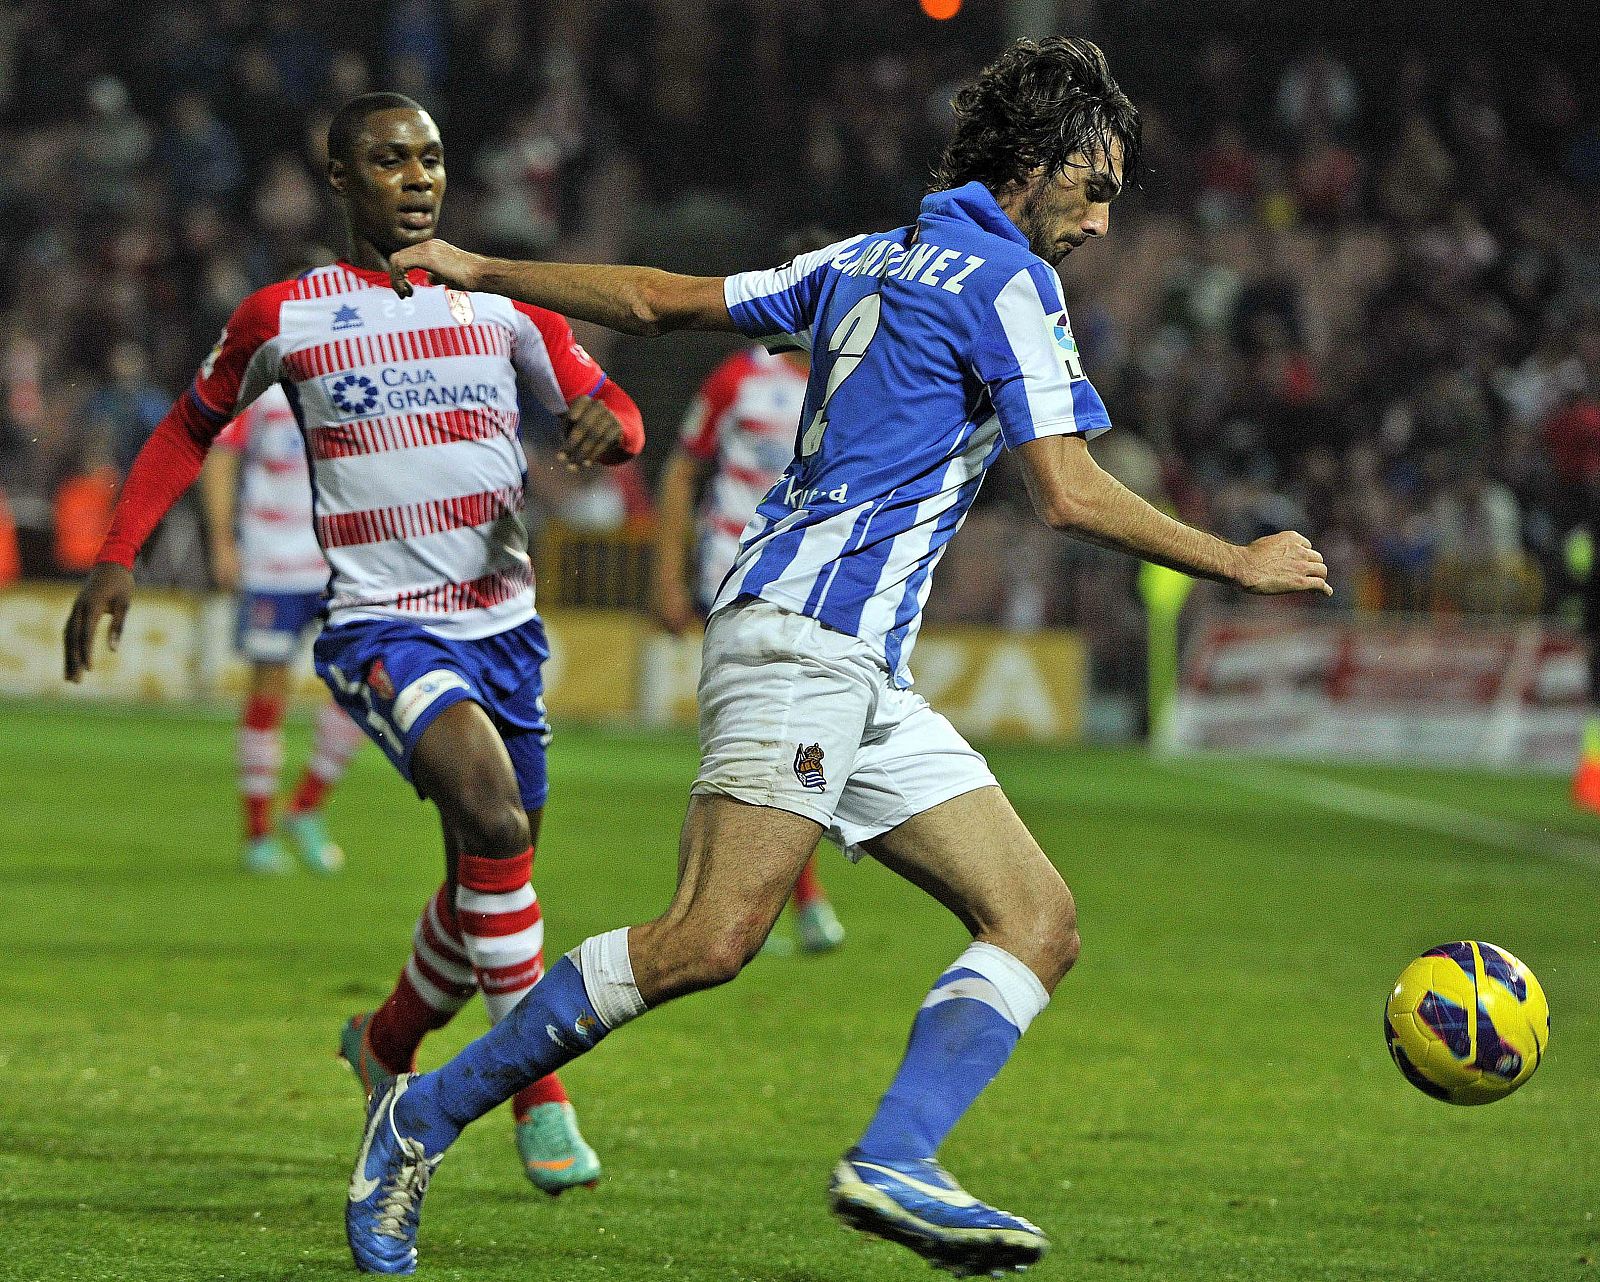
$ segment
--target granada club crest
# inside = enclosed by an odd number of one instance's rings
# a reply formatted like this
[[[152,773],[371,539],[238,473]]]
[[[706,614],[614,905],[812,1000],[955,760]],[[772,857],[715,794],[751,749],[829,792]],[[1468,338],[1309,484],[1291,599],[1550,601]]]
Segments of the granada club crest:
[[[462,291],[447,287],[445,293],[447,302],[451,315],[460,325],[469,325],[474,321],[475,313],[470,295]]]
[[[383,700],[392,702],[397,692],[382,660],[378,659],[371,664],[367,672],[366,685]]]
[[[819,742],[808,746],[803,744],[798,745],[794,761],[794,772],[800,784],[808,790],[824,791],[828,785],[822,768],[824,755]]]

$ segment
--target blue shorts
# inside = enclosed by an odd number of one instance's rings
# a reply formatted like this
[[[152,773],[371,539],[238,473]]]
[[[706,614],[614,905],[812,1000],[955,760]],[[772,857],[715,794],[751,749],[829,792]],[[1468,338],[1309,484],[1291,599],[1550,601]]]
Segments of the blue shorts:
[[[303,633],[322,616],[323,593],[319,590],[305,593],[259,592],[241,593],[235,646],[243,657],[254,663],[288,663],[293,660]]]
[[[415,785],[410,766],[415,746],[435,718],[452,705],[468,700],[478,703],[491,718],[512,760],[524,809],[542,809],[548,794],[546,752],[550,731],[543,698],[542,667],[550,653],[542,622],[536,617],[502,633],[471,640],[446,639],[404,620],[360,620],[326,628],[313,646],[315,668],[341,706],[374,739],[404,777]]]

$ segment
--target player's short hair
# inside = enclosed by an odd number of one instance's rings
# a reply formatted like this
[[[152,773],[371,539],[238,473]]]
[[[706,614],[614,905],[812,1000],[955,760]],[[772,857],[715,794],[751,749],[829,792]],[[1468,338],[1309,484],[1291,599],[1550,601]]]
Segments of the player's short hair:
[[[327,134],[327,148],[330,159],[350,160],[356,136],[361,126],[370,115],[380,111],[402,109],[424,112],[424,108],[412,98],[395,92],[379,91],[361,94],[347,101],[336,111],[329,124]]]
[[[1122,142],[1125,180],[1135,171],[1141,143],[1141,123],[1137,110],[1112,77],[1106,57],[1095,43],[1080,37],[1051,36],[1041,41],[1018,40],[972,82],[959,90],[952,101],[957,123],[955,133],[935,170],[934,191],[978,181],[996,193],[1023,181],[1037,167],[1052,175],[1066,168],[1073,155],[1108,153],[1114,140]]]

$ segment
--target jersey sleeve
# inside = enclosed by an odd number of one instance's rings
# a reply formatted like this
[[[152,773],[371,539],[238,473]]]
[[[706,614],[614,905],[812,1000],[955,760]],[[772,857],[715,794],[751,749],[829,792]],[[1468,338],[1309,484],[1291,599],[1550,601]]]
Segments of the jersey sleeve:
[[[858,236],[822,249],[805,253],[778,267],[732,275],[724,280],[724,298],[736,330],[774,350],[797,347],[809,351],[812,338],[811,331],[818,305],[822,283],[832,261],[863,238]]]
[[[271,342],[279,332],[279,310],[289,285],[273,285],[251,295],[236,309],[185,394],[205,420],[215,425],[214,436],[280,378],[281,371],[276,345]]]
[[[684,452],[703,462],[712,462],[718,451],[721,432],[727,414],[736,401],[740,382],[748,365],[743,352],[729,358],[716,367],[700,387],[681,424],[679,443]]]
[[[1009,449],[1043,436],[1079,434],[1091,439],[1111,426],[1101,397],[1083,373],[1057,274],[1041,261],[1017,271],[980,315],[972,362],[975,374],[985,384],[1001,426],[1002,438]]]
[[[512,350],[512,360],[521,381],[550,413],[559,415],[565,412],[572,401],[582,396],[594,396],[606,380],[605,372],[576,339],[568,321],[557,313],[519,301],[512,301],[517,327]]]
[[[285,286],[272,286],[248,297],[235,312],[192,383],[156,427],[132,464],[96,560],[132,567],[136,555],[165,514],[200,473],[206,454],[241,406],[248,406],[276,381],[280,371],[275,345],[270,341],[278,332],[278,308]]]

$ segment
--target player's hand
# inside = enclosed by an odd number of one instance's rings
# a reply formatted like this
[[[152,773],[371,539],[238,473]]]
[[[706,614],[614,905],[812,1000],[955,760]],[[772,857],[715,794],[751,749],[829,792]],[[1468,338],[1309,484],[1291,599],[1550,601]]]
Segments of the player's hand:
[[[657,578],[652,596],[652,608],[658,620],[668,633],[674,636],[681,636],[693,625],[697,617],[693,602],[683,583],[675,576],[664,575]]]
[[[434,282],[470,291],[478,288],[480,267],[484,261],[483,257],[458,248],[443,240],[436,238],[400,249],[390,256],[389,267],[391,285],[401,298],[411,297],[414,288],[406,276],[409,271],[420,268],[428,272]]]
[[[1331,596],[1334,590],[1327,580],[1327,567],[1323,557],[1303,535],[1292,530],[1260,538],[1241,550],[1243,563],[1238,579],[1239,586],[1251,593],[1266,595],[1284,594],[1301,591],[1316,591]]]
[[[213,581],[218,589],[229,592],[236,591],[239,585],[241,574],[237,545],[230,540],[218,540],[211,547],[211,569]]]
[[[110,613],[111,621],[108,637],[109,648],[114,652],[118,649],[134,586],[133,574],[123,566],[108,561],[97,564],[75,601],[67,622],[64,635],[65,661],[64,674],[67,682],[80,683],[84,672],[92,669],[93,642],[101,616]]]
[[[571,402],[565,417],[564,444],[556,455],[571,470],[590,467],[620,444],[624,431],[623,425],[613,411],[602,402],[586,396],[581,396]]]

